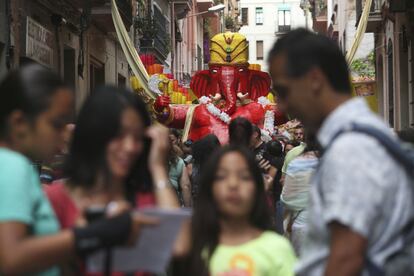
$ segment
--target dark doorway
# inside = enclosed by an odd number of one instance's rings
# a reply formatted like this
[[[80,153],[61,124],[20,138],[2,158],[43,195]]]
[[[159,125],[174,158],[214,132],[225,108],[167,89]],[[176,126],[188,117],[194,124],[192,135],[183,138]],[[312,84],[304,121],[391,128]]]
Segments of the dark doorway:
[[[66,83],[66,84],[70,85],[72,89],[76,89],[76,62],[75,64],[76,56],[75,51],[74,49],[69,47],[65,47],[64,52],[64,57],[63,76]]]
[[[123,75],[119,74],[118,75],[118,87],[126,87],[126,79]]]
[[[89,74],[90,88],[90,92],[94,91],[94,89],[100,86],[105,84],[105,68],[104,64],[91,57],[90,62]]]

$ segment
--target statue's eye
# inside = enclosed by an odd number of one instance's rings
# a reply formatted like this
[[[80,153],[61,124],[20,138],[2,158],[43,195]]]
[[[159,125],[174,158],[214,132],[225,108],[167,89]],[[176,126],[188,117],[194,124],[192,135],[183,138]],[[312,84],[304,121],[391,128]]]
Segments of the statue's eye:
[[[211,69],[212,73],[217,73],[219,71],[216,69],[212,69],[212,71]]]

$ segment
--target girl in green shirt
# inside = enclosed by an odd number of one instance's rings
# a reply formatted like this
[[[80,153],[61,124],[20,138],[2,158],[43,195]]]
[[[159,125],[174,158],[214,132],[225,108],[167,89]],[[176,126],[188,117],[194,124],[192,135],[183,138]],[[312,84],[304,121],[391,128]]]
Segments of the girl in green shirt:
[[[267,208],[263,177],[251,153],[242,148],[230,146],[220,150],[213,155],[203,172],[200,185],[200,193],[195,208],[192,224],[192,238],[189,271],[187,275],[234,276],[286,276],[293,275],[293,268],[295,257],[291,246],[286,239],[271,231],[270,213]]]

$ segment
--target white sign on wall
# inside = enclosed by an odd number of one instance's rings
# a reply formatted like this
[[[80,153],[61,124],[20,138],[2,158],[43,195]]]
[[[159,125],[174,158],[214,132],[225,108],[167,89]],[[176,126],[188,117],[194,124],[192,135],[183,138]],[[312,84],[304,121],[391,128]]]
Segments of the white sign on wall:
[[[26,42],[26,56],[46,66],[51,67],[53,66],[53,33],[48,30],[30,17],[27,17]]]

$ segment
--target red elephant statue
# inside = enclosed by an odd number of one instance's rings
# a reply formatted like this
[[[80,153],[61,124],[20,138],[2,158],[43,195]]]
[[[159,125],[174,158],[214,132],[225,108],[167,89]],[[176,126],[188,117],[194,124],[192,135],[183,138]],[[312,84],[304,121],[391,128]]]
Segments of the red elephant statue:
[[[154,104],[154,108],[160,121],[170,127],[184,129],[184,139],[198,140],[209,134],[215,134],[223,145],[228,142],[228,125],[231,120],[237,117],[244,117],[272,135],[274,125],[278,125],[286,122],[286,118],[277,110],[277,106],[269,102],[266,97],[270,90],[271,80],[267,73],[256,70],[250,70],[247,60],[248,45],[244,36],[236,33],[219,34],[212,38],[210,51],[211,59],[208,70],[199,71],[193,76],[190,87],[199,99],[200,105],[171,105],[168,96],[159,96]]]

